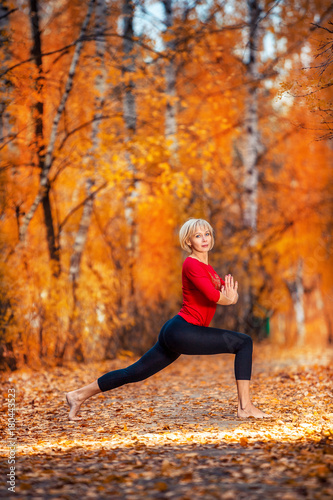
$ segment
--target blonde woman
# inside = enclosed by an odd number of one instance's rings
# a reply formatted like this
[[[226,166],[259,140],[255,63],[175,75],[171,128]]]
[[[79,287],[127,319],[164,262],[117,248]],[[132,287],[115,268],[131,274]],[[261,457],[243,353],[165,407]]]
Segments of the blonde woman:
[[[238,405],[237,416],[241,418],[253,417],[262,418],[269,416],[254,406],[250,399],[250,384],[252,365],[252,339],[248,335],[231,331],[208,327],[214,315],[217,305],[228,306],[236,303],[238,299],[238,284],[231,275],[226,275],[223,281],[208,263],[208,255],[214,244],[214,234],[211,225],[203,219],[190,219],[181,227],[179,235],[181,247],[190,254],[183,263],[182,276],[183,304],[178,314],[164,324],[161,330],[156,344],[135,363],[123,369],[115,370],[105,374],[90,384],[74,391],[67,393],[66,398],[70,408],[69,419],[74,420],[78,419],[77,414],[82,403],[90,397],[98,393],[108,391],[125,384],[141,381],[153,375],[173,362],[182,354],[190,355],[228,353],[235,354],[234,370],[238,395]]]

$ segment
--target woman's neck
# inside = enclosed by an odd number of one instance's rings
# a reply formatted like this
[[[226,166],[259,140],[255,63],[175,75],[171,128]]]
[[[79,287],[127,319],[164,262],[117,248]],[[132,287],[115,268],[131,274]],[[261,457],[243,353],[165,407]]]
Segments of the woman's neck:
[[[196,252],[192,252],[192,255],[191,253],[190,257],[195,259],[207,265],[208,265],[208,253],[203,253],[198,255]]]

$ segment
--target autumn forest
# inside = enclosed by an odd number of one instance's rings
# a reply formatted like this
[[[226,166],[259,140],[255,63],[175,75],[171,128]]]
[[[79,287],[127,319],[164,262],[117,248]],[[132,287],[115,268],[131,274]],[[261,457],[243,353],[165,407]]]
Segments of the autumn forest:
[[[330,0],[192,0],[112,0],[3,0],[0,7],[1,44],[0,133],[0,196],[1,298],[0,307],[0,368],[14,370],[24,365],[60,365],[67,361],[96,361],[114,358],[120,353],[142,354],[155,340],[163,323],[181,307],[181,266],[185,255],[179,246],[178,228],[190,217],[208,219],[215,230],[215,246],[209,261],[221,276],[231,272],[239,282],[239,300],[234,309],[219,307],[213,324],[248,333],[258,340],[267,339],[279,346],[327,345],[333,342],[332,167],[332,83],[333,8]]]

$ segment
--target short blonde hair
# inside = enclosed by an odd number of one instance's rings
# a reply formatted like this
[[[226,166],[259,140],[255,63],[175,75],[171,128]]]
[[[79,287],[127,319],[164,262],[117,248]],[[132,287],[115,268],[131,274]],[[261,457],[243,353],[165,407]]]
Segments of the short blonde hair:
[[[214,247],[214,231],[212,227],[206,220],[202,219],[197,219],[191,218],[183,224],[179,232],[179,237],[181,248],[189,253],[192,253],[192,247],[187,243],[189,238],[197,231],[199,227],[209,231],[211,233],[212,239],[210,250]]]

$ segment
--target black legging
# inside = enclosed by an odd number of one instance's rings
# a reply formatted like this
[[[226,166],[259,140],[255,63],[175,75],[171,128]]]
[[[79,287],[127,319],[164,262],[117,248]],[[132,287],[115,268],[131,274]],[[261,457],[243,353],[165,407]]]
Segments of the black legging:
[[[188,322],[180,316],[177,315],[164,324],[160,332],[157,343],[136,362],[126,368],[112,371],[101,376],[97,381],[102,393],[128,383],[137,382],[146,379],[164,368],[173,362],[182,354],[192,355],[203,354],[236,353],[234,367],[236,380],[250,380],[252,367],[252,352],[253,346],[251,337],[245,334],[221,329],[194,325]]]

